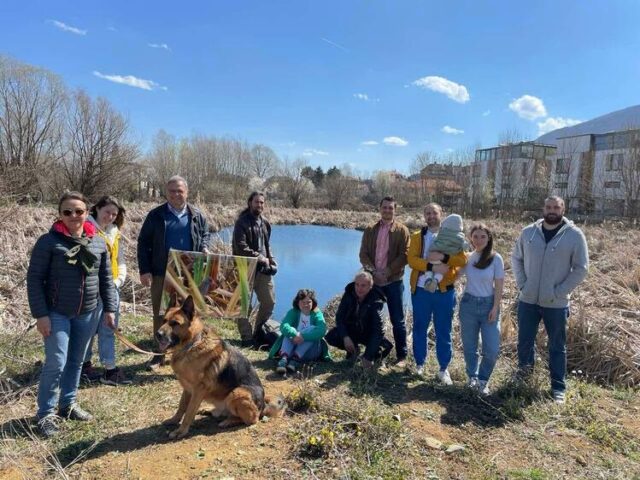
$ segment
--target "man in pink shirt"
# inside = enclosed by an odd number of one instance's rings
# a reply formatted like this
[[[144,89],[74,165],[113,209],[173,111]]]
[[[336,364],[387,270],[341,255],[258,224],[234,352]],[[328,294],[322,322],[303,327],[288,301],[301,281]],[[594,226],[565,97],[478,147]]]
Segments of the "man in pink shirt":
[[[390,318],[393,328],[393,334],[396,346],[397,366],[403,369],[406,365],[407,350],[406,329],[404,316],[403,297],[404,288],[403,281],[404,269],[407,262],[410,235],[408,228],[395,219],[396,203],[392,197],[384,197],[380,203],[380,220],[366,228],[363,234],[360,252],[360,260],[363,268],[372,274],[376,285],[382,289],[386,297]]]

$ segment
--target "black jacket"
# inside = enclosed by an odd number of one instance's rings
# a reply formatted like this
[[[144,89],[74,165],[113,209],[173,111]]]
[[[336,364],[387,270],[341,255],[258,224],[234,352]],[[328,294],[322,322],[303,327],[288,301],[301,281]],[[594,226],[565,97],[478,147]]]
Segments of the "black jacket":
[[[384,336],[384,326],[382,314],[386,298],[381,288],[374,285],[363,301],[359,304],[355,291],[355,283],[351,282],[346,286],[336,314],[336,326],[341,337],[350,336],[355,343],[361,343],[365,345],[364,359],[373,361]]]
[[[38,318],[49,315],[51,311],[71,317],[90,312],[96,308],[99,294],[102,300],[105,312],[117,312],[115,287],[113,281],[109,256],[104,240],[98,235],[91,238],[89,249],[96,257],[93,273],[87,274],[79,263],[74,265],[68,263],[65,254],[75,245],[65,235],[53,230],[41,237],[37,241],[32,251],[27,276],[27,285],[29,305],[33,317]]]
[[[149,211],[142,226],[138,238],[137,251],[139,274],[150,273],[154,276],[165,276],[167,261],[167,253],[165,245],[165,213],[168,209],[167,202]],[[211,235],[208,224],[202,213],[195,207],[188,203],[187,207],[190,218],[191,234],[193,245],[193,251],[200,252],[209,246]]]
[[[267,258],[272,260],[273,256],[270,247],[271,224],[262,216],[262,232],[259,226],[254,215],[248,211],[244,211],[238,218],[235,223],[233,232],[232,245],[233,255],[237,256],[252,257],[256,258],[260,255],[259,242],[260,235],[263,235],[265,249]]]

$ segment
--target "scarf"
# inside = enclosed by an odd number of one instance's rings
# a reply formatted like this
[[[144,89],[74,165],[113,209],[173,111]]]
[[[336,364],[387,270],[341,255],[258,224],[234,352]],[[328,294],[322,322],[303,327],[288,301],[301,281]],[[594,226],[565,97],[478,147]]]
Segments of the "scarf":
[[[83,232],[81,237],[73,237],[62,221],[56,221],[52,227],[53,231],[65,237],[65,239],[74,245],[64,255],[68,264],[73,265],[78,265],[83,269],[86,274],[91,274],[96,270],[95,265],[98,257],[89,250],[91,239],[96,235],[96,228],[91,222],[85,222],[83,226]]]

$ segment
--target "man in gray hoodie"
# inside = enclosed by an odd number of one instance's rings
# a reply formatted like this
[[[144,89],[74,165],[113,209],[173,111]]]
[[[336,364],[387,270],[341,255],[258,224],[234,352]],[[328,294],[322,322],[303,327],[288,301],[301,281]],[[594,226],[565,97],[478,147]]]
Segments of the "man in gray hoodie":
[[[544,201],[543,218],[524,228],[516,242],[511,258],[513,271],[519,291],[518,316],[518,349],[519,373],[524,377],[533,370],[535,354],[535,340],[541,318],[548,336],[549,365],[553,398],[558,403],[564,403],[565,396],[566,354],[566,329],[569,312],[569,295],[584,279],[588,271],[588,250],[586,240],[581,230],[572,222],[564,217],[565,205],[563,199],[557,196],[551,196]]]

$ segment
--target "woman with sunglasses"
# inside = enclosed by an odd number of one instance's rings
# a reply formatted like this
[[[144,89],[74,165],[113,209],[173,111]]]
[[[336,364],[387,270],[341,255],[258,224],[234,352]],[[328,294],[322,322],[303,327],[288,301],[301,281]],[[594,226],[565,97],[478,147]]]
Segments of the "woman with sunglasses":
[[[97,229],[97,234],[104,240],[109,253],[117,304],[115,323],[117,329],[119,316],[119,290],[122,286],[126,277],[125,250],[120,231],[124,222],[125,210],[115,197],[109,196],[103,196],[90,210],[90,215],[88,219]],[[85,381],[92,382],[97,380],[106,385],[128,385],[132,383],[116,365],[115,330],[111,328],[102,320],[103,314],[102,304],[100,300],[94,314],[97,318],[98,353],[104,371],[102,375],[94,369],[91,360],[93,352],[93,342],[95,335],[91,338],[82,368],[81,378]]]
[[[109,256],[104,240],[97,234],[95,226],[88,221],[87,199],[79,192],[67,192],[59,199],[58,210],[61,218],[54,223],[49,232],[39,237],[32,251],[27,277],[28,296],[31,313],[37,320],[37,329],[44,339],[45,359],[40,378],[37,400],[38,427],[45,438],[58,434],[60,417],[80,421],[89,421],[93,417],[76,403],[77,392],[83,360],[90,339],[96,330],[96,318],[94,314],[100,295],[104,311],[103,320],[111,329],[115,328],[116,297]]]

